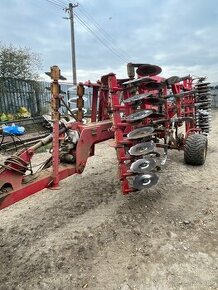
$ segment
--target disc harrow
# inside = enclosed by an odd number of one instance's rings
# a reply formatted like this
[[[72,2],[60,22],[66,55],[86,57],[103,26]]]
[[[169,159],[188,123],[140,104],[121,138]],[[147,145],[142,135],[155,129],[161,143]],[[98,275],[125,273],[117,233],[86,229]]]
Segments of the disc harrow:
[[[150,188],[158,183],[161,174],[161,170],[167,162],[168,150],[175,149],[184,151],[184,159],[187,164],[194,165],[201,165],[205,162],[208,142],[207,135],[210,131],[211,109],[211,96],[209,84],[204,78],[194,79],[189,75],[183,77],[173,76],[166,78],[158,75],[163,71],[159,66],[148,64],[138,64],[128,63],[127,68],[128,77],[119,80],[113,72],[103,76],[95,83],[88,82],[78,84],[77,88],[76,109],[70,113],[74,120],[67,122],[60,121],[60,104],[62,99],[59,80],[64,78],[61,74],[60,69],[56,66],[51,67],[51,71],[47,73],[52,78],[51,89],[52,133],[31,147],[27,147],[8,158],[0,168],[0,209],[4,208],[47,187],[52,187],[58,189],[60,180],[74,174],[82,174],[86,165],[88,158],[95,154],[95,144],[111,139],[115,148],[118,161],[118,170],[123,194]],[[52,143],[51,156],[42,164],[37,172],[33,173],[31,162],[33,155],[40,147]],[[86,87],[92,91],[90,118],[91,122],[84,122],[84,94]]]
[[[204,133],[209,133],[210,108],[210,100],[209,83],[200,83],[194,84],[192,77],[190,75],[183,77],[173,76],[167,79],[157,75],[163,70],[156,65],[142,64],[128,64],[127,68],[128,74],[130,79],[120,84],[115,75],[108,75],[108,87],[111,97],[111,104],[113,119],[113,128],[115,135],[115,145],[119,166],[119,171],[122,188],[124,194],[145,188],[149,188],[158,182],[160,169],[166,163],[168,150],[171,149],[182,149],[189,134]],[[185,123],[185,131],[181,133],[179,130]],[[137,76],[135,78],[135,68]]]

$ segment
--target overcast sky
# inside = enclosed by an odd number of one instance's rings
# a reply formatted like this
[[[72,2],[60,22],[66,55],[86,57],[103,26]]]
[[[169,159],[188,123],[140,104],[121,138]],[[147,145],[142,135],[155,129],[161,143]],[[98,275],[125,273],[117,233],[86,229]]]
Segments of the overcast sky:
[[[100,0],[80,0],[79,5],[75,10],[75,30],[77,73],[78,81],[90,80],[95,81],[103,74],[114,72],[120,77],[126,77],[126,63],[131,62],[156,64],[162,67],[162,76],[178,75],[183,76],[189,74],[203,76],[207,75],[211,82],[218,81],[218,0]],[[63,75],[67,76],[70,82],[72,78],[72,73],[70,37],[70,24],[69,20],[61,18],[69,16],[62,8],[67,7],[69,2],[65,0],[0,0],[0,29],[1,41],[6,44],[12,44],[17,47],[27,47],[41,56],[43,66],[42,71],[48,71],[51,65],[57,64],[61,69]]]

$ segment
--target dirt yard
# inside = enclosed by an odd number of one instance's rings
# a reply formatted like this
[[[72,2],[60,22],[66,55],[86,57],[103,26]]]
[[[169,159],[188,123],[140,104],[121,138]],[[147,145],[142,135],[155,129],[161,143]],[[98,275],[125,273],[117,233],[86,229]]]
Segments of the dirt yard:
[[[44,190],[0,212],[0,289],[51,290],[55,289],[126,290],[174,290],[201,290],[218,289],[218,233],[217,229],[218,221],[216,212],[218,201],[218,110],[213,115],[213,130],[209,139],[209,148],[206,164],[201,167],[195,167],[184,165],[183,160],[183,152],[171,152],[165,168],[160,172],[160,180],[157,186],[149,190],[126,197],[122,196],[117,175],[117,162],[114,149],[108,146],[108,141],[97,146],[96,156],[90,159],[83,175],[71,177],[61,183],[60,191]]]

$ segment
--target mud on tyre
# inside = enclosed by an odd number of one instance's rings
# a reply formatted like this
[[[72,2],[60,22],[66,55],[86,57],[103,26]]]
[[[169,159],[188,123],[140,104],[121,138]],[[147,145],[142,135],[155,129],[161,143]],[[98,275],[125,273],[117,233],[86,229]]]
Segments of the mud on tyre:
[[[188,136],[188,137],[184,146],[184,160],[186,164],[195,165],[202,165],[205,163],[207,152],[207,147],[208,143],[207,138],[205,135],[199,134],[195,134]]]

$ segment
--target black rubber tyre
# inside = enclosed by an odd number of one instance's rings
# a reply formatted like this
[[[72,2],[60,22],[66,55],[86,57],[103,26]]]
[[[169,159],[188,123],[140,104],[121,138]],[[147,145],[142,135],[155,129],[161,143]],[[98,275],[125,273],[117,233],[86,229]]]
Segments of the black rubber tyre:
[[[208,143],[207,138],[205,135],[199,134],[195,134],[188,136],[188,137],[184,146],[184,160],[186,164],[195,165],[202,165],[205,163],[207,152],[207,147]]]

